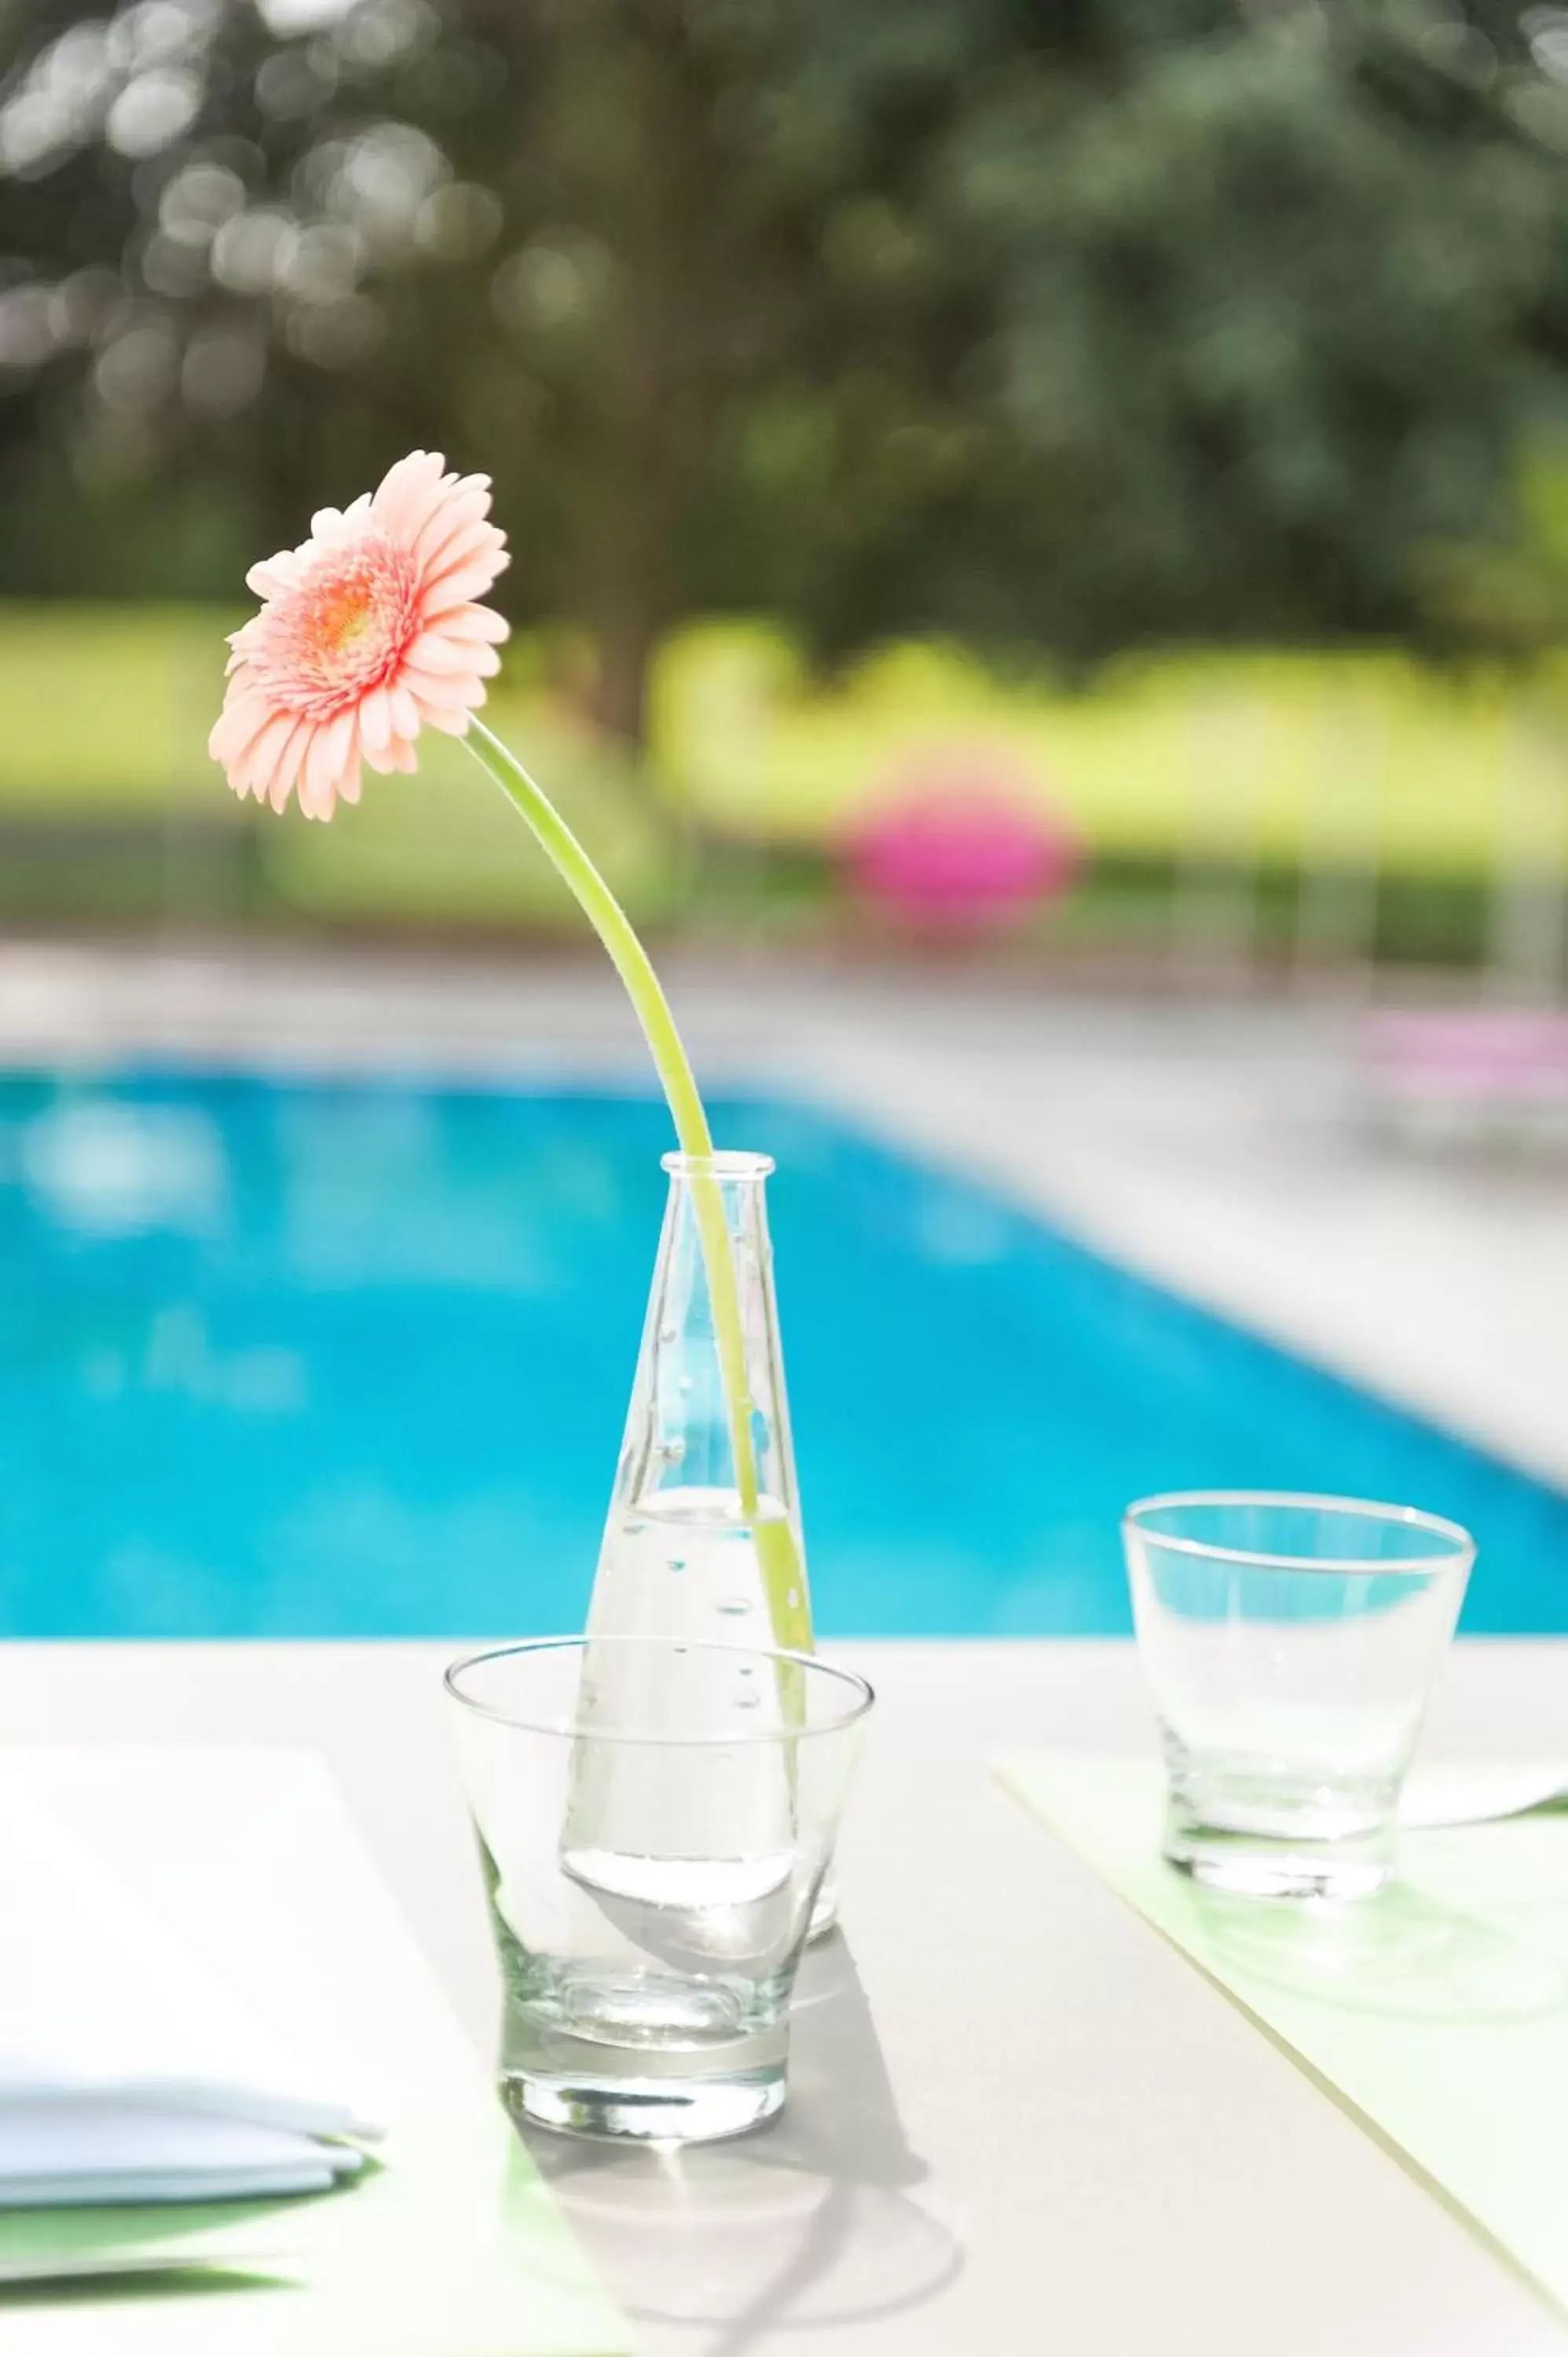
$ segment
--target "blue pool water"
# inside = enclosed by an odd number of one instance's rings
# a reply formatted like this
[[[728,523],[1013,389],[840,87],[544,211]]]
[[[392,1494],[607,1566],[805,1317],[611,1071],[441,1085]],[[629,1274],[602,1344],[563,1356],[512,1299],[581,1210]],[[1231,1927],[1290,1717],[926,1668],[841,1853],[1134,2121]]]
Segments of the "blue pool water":
[[[69,1082],[15,1075],[0,1086],[0,1634],[353,1636],[542,1631],[581,1624],[632,1370],[662,1204],[663,1108],[639,1097],[161,1076]],[[1482,1542],[1466,1625],[1490,1631],[1568,1630],[1568,1499],[1117,1268],[980,1189],[895,1155],[813,1111],[763,1098],[714,1106],[720,1141],[775,1154],[772,1213],[818,1623],[829,1633],[1118,1633],[1129,1627],[1116,1525],[1125,1500],[1164,1488],[1215,1484],[1314,1488],[1414,1501],[1465,1521]]]

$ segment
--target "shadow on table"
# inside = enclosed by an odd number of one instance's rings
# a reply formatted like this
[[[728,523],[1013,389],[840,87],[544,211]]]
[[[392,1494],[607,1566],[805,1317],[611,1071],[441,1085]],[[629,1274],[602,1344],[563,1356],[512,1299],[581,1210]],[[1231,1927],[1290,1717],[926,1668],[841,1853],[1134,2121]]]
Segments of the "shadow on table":
[[[1413,2021],[1465,2023],[1532,2019],[1563,2008],[1568,2001],[1568,1971],[1561,1954],[1520,1938],[1508,1922],[1453,1907],[1418,1889],[1396,1883],[1380,1895],[1348,1903],[1260,1901],[1193,1888],[1188,1896],[1192,1917],[1203,1935],[1193,1952],[1221,1973],[1262,1984],[1341,2009]]]
[[[273,2275],[240,2269],[191,2267],[49,2276],[35,2280],[0,2283],[0,2317],[34,2309],[53,2310],[66,2307],[123,2309],[128,2303],[167,2302],[171,2297],[220,2299],[226,2296],[282,2291],[290,2287]]]
[[[712,2329],[701,2342],[706,2357],[744,2357],[766,2333],[895,2314],[917,2306],[952,2281],[964,2265],[961,2244],[910,2194],[929,2173],[903,2132],[869,2007],[847,1943],[839,1932],[808,1951],[794,1997],[789,2101],[777,2123],[748,2138],[655,2153],[536,2135],[530,2149],[632,2316]]]

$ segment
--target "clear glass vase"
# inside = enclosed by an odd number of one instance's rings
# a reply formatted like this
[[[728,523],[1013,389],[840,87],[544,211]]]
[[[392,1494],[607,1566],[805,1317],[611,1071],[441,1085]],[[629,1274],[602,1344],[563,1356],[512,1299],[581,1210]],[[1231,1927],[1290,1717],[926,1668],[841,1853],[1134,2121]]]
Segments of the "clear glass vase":
[[[642,1343],[590,1608],[589,1635],[687,1637],[811,1651],[812,1626],[768,1227],[766,1181],[775,1166],[762,1155],[724,1154],[706,1159],[671,1153],[663,1159],[670,1187]]]

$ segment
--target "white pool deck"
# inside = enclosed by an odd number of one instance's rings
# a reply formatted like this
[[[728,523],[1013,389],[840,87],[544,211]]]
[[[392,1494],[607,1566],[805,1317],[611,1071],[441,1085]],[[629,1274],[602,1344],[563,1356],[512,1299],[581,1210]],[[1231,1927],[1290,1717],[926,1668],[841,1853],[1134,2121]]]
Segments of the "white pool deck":
[[[1530,2357],[1568,2351],[1565,2322],[1219,1994],[988,1782],[984,1759],[999,1746],[1127,1753],[1149,1746],[1148,1717],[1129,1647],[1081,1641],[847,1646],[882,1694],[843,1857],[844,1939],[812,1957],[799,2017],[790,2110],[765,2136],[662,2161],[541,2139],[538,2151],[653,2357]],[[1568,1479],[1568,1179],[1561,1169],[1403,1161],[1359,1143],[1347,1109],[1348,1018],[1296,1010],[1161,1011],[922,981],[675,968],[670,983],[705,1071],[802,1089],[1004,1185],[1115,1253],[1559,1480]],[[125,1057],[496,1072],[637,1070],[637,1045],[613,992],[595,972],[171,950],[157,955],[18,943],[0,950],[0,1058],[91,1065]],[[489,2046],[495,1992],[436,1674],[446,1646],[0,1647],[0,1724],[7,1740],[300,1743],[323,1752],[477,2041]],[[1434,1753],[1568,1755],[1568,1645],[1480,1640],[1455,1649],[1430,1737]]]

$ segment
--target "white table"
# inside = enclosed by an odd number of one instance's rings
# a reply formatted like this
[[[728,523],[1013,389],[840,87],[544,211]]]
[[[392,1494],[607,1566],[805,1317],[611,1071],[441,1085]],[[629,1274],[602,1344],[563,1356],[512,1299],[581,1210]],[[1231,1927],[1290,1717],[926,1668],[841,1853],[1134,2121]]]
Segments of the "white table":
[[[666,2160],[539,2137],[536,2152],[637,2325],[650,2357],[1568,2357],[1568,2327],[1219,1994],[987,1781],[983,1755],[1003,1745],[1127,1753],[1150,1740],[1131,1649],[1111,1643],[846,1645],[882,1695],[841,1862],[845,1940],[811,1958],[797,2024],[790,2110],[767,2135]],[[301,1745],[327,1755],[364,1834],[476,2040],[489,2051],[495,2002],[485,1929],[437,1675],[452,1646],[370,1645],[15,1645],[0,1649],[0,1738]],[[1432,1735],[1434,1753],[1568,1753],[1568,1646],[1477,1641],[1457,1649]]]

